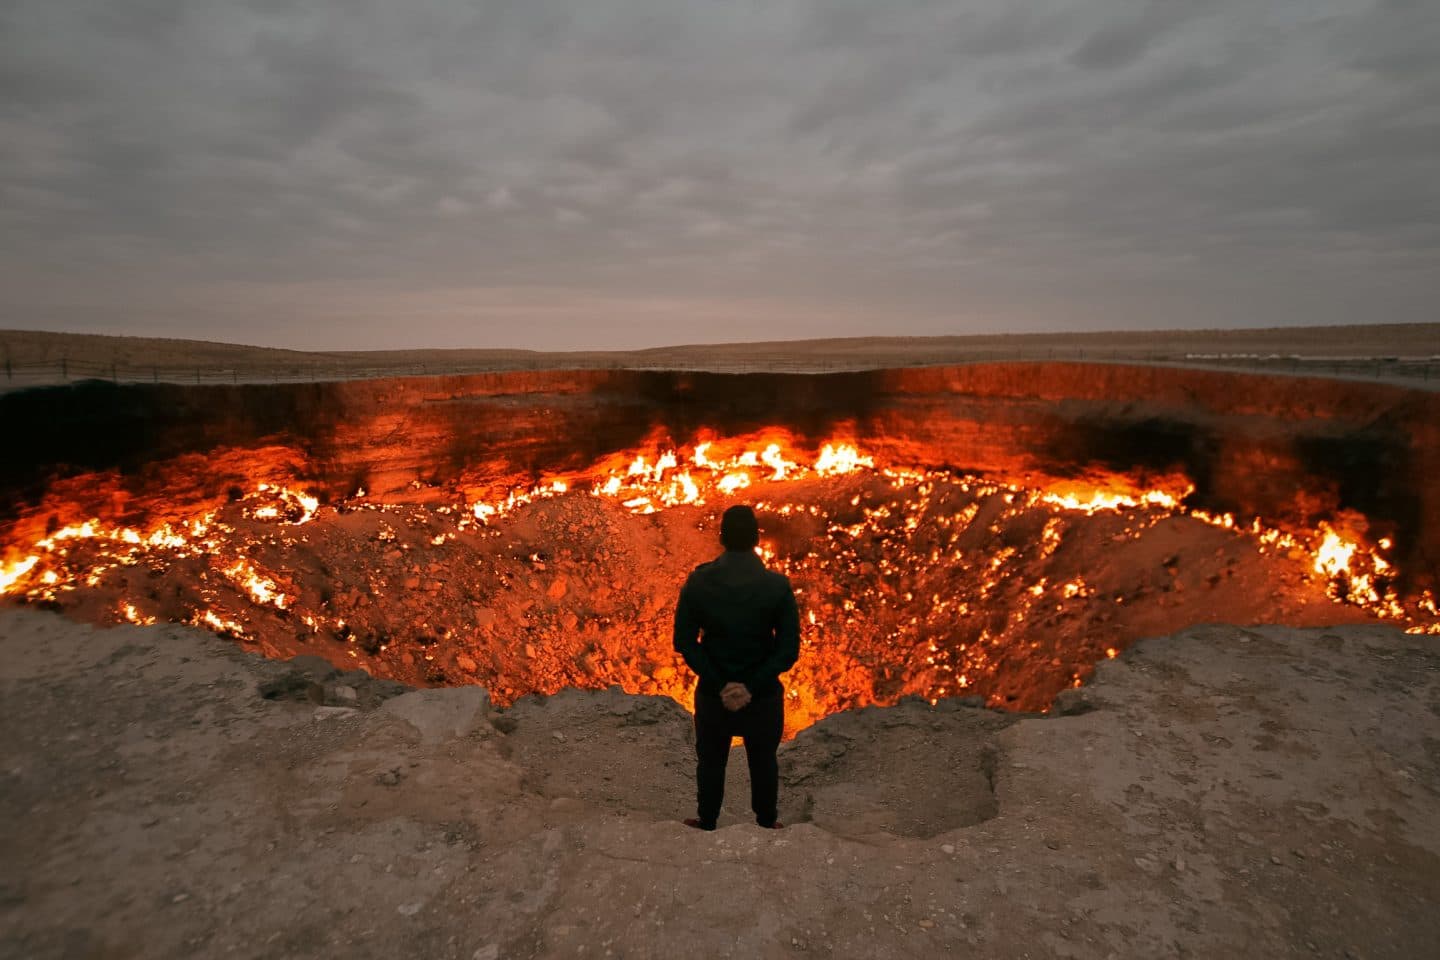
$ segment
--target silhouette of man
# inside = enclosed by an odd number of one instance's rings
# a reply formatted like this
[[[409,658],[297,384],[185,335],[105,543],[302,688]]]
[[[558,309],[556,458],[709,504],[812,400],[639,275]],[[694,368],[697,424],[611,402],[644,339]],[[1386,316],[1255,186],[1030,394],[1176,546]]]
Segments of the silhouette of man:
[[[776,753],[784,729],[784,690],[778,676],[794,666],[799,654],[798,608],[788,577],[768,570],[754,551],[759,539],[758,521],[750,506],[733,506],[723,513],[720,532],[723,555],[694,569],[680,592],[674,620],[673,644],[699,679],[695,697],[697,817],[683,821],[689,826],[713,831],[722,805],[726,767],[733,735],[743,737],[751,781],[751,806],[760,827],[777,828],[778,768]]]

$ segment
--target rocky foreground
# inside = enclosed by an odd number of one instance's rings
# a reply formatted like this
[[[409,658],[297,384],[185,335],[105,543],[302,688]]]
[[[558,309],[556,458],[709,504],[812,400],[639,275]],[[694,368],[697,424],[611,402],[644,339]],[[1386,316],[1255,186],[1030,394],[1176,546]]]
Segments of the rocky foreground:
[[[0,612],[0,957],[665,957],[1416,957],[1432,955],[1440,930],[1440,656],[1434,640],[1371,626],[1317,629],[1206,627],[1142,643],[1100,667],[1090,686],[1064,694],[1051,717],[995,713],[958,700],[859,710],[825,719],[782,748],[782,832],[750,825],[743,752],[734,752],[726,815],[713,835],[687,830],[677,820],[691,812],[690,719],[669,699],[577,690],[495,711],[478,687],[412,691],[312,661],[264,662],[203,631],[173,626],[97,630],[31,610]]]

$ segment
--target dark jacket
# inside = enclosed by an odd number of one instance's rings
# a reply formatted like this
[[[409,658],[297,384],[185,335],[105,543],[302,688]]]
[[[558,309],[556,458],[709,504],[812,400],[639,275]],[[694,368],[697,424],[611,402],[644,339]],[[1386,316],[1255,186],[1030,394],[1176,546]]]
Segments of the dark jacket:
[[[766,569],[759,557],[750,551],[727,551],[715,560],[698,566],[690,575],[680,593],[674,620],[673,646],[699,678],[699,692],[714,695],[733,680],[743,683],[756,698],[782,692],[778,676],[792,667],[799,656],[799,622],[797,605],[788,577]]]

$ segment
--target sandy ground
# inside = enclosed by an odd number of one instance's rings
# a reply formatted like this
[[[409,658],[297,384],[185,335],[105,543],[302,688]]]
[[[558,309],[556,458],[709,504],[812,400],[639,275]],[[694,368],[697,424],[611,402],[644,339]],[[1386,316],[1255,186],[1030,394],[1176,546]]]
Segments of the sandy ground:
[[[1224,330],[1153,331],[922,337],[877,337],[731,344],[683,345],[631,351],[557,352],[497,349],[306,352],[184,340],[0,330],[0,390],[94,378],[134,382],[168,381],[193,383],[303,381],[513,370],[613,368],[676,370],[815,372],[1011,360],[1063,360],[1172,364],[1401,381],[1420,385],[1440,383],[1440,323]]]
[[[479,687],[408,692],[312,661],[266,662],[206,632],[175,626],[93,629],[41,611],[3,610],[0,625],[0,956],[11,957],[664,957],[1416,957],[1430,955],[1440,934],[1440,656],[1431,640],[1368,625],[1328,629],[1205,627],[1138,644],[1044,718],[992,713],[965,701],[917,702],[834,715],[783,747],[782,832],[748,824],[744,764],[736,751],[721,829],[708,835],[681,826],[692,798],[689,718],[669,700],[608,691],[568,692],[494,711]]]

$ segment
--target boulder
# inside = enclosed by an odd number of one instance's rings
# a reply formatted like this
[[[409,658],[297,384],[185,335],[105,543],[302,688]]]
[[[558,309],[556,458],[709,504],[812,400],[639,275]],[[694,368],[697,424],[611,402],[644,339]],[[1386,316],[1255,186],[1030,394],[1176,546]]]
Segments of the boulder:
[[[490,703],[489,694],[483,687],[466,686],[412,691],[385,701],[380,709],[406,721],[419,733],[423,743],[437,743],[452,739],[475,735],[488,736],[493,729],[489,721]]]
[[[281,665],[257,685],[260,696],[269,700],[307,699],[317,703],[323,702],[323,685],[340,675],[339,671],[329,662],[315,656],[298,656]]]
[[[1052,715],[1061,716],[1068,716],[1081,714],[1096,709],[1096,705],[1093,700],[1088,689],[1081,687],[1062,690],[1054,699],[1052,707]]]

